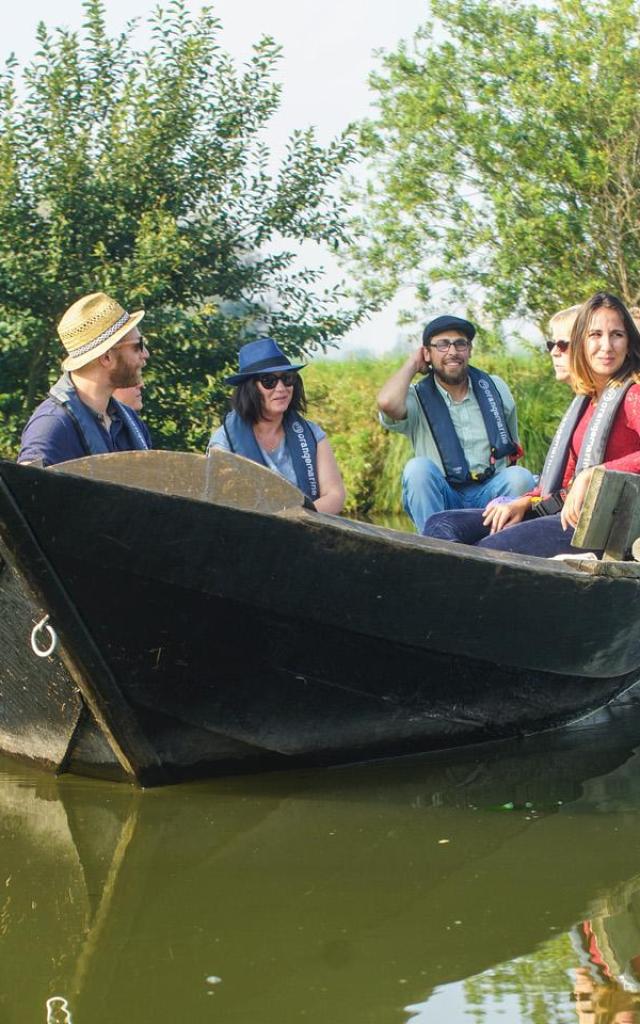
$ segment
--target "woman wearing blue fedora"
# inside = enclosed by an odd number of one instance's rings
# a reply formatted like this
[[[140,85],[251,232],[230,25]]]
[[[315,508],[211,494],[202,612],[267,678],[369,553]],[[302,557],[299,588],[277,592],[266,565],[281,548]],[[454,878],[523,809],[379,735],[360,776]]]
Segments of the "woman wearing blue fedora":
[[[212,433],[207,452],[216,447],[244,456],[277,472],[302,490],[313,502],[318,511],[339,514],[344,506],[345,490],[340,472],[325,433],[318,425],[303,418],[302,413],[306,411],[306,400],[302,380],[298,372],[304,364],[293,365],[272,339],[262,338],[245,344],[239,351],[239,372],[225,379],[225,383],[236,385],[231,400],[232,410],[226,416],[221,426]]]

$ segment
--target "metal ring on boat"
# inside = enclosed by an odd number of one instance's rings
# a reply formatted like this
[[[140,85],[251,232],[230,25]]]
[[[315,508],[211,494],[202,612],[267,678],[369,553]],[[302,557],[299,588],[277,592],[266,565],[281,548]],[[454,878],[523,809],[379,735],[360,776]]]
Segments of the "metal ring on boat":
[[[72,1024],[71,1013],[66,998],[59,996],[53,996],[46,1000],[47,1018],[47,1024]]]
[[[56,650],[58,643],[58,637],[53,627],[48,624],[49,620],[48,613],[41,621],[34,626],[31,635],[31,646],[35,655],[42,658],[46,658],[52,655]],[[40,635],[45,629],[49,636],[49,644],[46,649],[40,648],[38,642]]]

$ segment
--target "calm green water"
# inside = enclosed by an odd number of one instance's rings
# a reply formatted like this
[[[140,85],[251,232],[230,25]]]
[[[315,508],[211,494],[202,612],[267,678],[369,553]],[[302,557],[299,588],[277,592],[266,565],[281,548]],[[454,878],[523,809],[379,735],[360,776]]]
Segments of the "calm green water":
[[[640,956],[640,757],[632,752],[640,738],[640,710],[630,706],[607,714],[591,726],[518,744],[343,769],[215,781],[141,793],[105,783],[31,773],[7,761],[0,762],[0,1022],[96,1024],[208,1024],[219,1021],[228,1024],[419,1024],[443,1021],[633,1022],[635,958]],[[577,978],[580,996],[589,996],[606,1015],[587,1015],[588,1001],[574,998]],[[604,966],[590,965],[583,922],[588,922],[593,954]]]

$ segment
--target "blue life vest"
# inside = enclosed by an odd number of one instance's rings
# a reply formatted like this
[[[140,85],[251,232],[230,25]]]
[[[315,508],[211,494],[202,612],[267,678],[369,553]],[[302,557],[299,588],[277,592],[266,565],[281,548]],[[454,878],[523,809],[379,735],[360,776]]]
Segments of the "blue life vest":
[[[317,443],[312,429],[309,423],[301,417],[287,412],[283,419],[286,445],[292,460],[298,486],[312,501],[320,496],[317,474]],[[225,417],[223,425],[231,451],[262,465],[267,466],[254,434],[252,426],[240,417],[237,412],[232,411]]]
[[[603,391],[598,401],[596,410],[584,435],[577,461],[575,475],[584,469],[599,465],[604,461],[607,442],[614,422],[628,389],[634,382],[630,378],[619,387],[609,386]],[[565,413],[557,429],[548,451],[539,483],[540,493],[544,496],[552,494],[561,489],[574,431],[592,400],[588,395],[577,395]]]
[[[106,441],[94,414],[80,399],[69,374],[65,372],[50,389],[49,394],[57,402],[63,406],[78,430],[83,445],[88,455],[104,454],[112,452]],[[131,444],[131,450],[148,450],[149,446],[135,416],[128,407],[112,398],[111,400],[115,405],[128,433]]]
[[[482,481],[495,474],[495,464],[498,459],[508,457],[514,462],[522,451],[514,441],[507,424],[502,399],[494,382],[489,375],[469,365],[468,376],[482,415],[490,447],[490,464],[483,473],[472,474],[446,404],[435,383],[432,372],[414,387],[439,452],[447,481],[453,484],[462,484]]]

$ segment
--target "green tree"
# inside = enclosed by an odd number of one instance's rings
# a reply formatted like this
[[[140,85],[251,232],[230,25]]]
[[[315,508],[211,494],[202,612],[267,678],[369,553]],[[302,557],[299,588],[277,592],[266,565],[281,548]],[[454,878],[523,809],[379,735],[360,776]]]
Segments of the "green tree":
[[[0,450],[14,451],[19,427],[58,372],[61,350],[54,327],[65,308],[80,295],[97,289],[112,293],[129,309],[146,306],[145,329],[152,355],[146,378],[152,384],[145,410],[158,443],[169,447],[202,446],[211,418],[211,406],[221,399],[215,380],[234,361],[238,346],[258,333],[271,332],[292,356],[332,343],[364,315],[364,305],[349,304],[340,286],[327,287],[320,269],[307,267],[300,257],[301,243],[313,242],[338,251],[347,241],[342,201],[336,186],[356,147],[349,129],[324,148],[310,129],[294,132],[279,166],[273,170],[262,132],[279,105],[280,89],[274,78],[280,50],[271,38],[262,38],[239,70],[219,46],[220,24],[206,7],[197,18],[189,17],[184,0],[173,0],[151,17],[152,45],[144,52],[135,52],[132,42],[133,23],[117,38],[106,32],[103,0],[86,0],[82,32],[37,28],[38,53],[22,74],[11,56],[0,74]]]
[[[360,195],[365,207],[361,220],[370,243],[355,255],[370,295],[389,296],[401,282],[414,280],[419,298],[428,301],[434,281],[448,281],[457,298],[480,303],[497,319],[518,313],[542,324],[554,310],[581,300],[602,286],[617,293],[630,305],[640,297],[640,8],[638,0],[563,0],[538,6],[519,0],[431,0],[432,21],[386,57],[371,78],[378,115],[361,129],[372,172]]]

